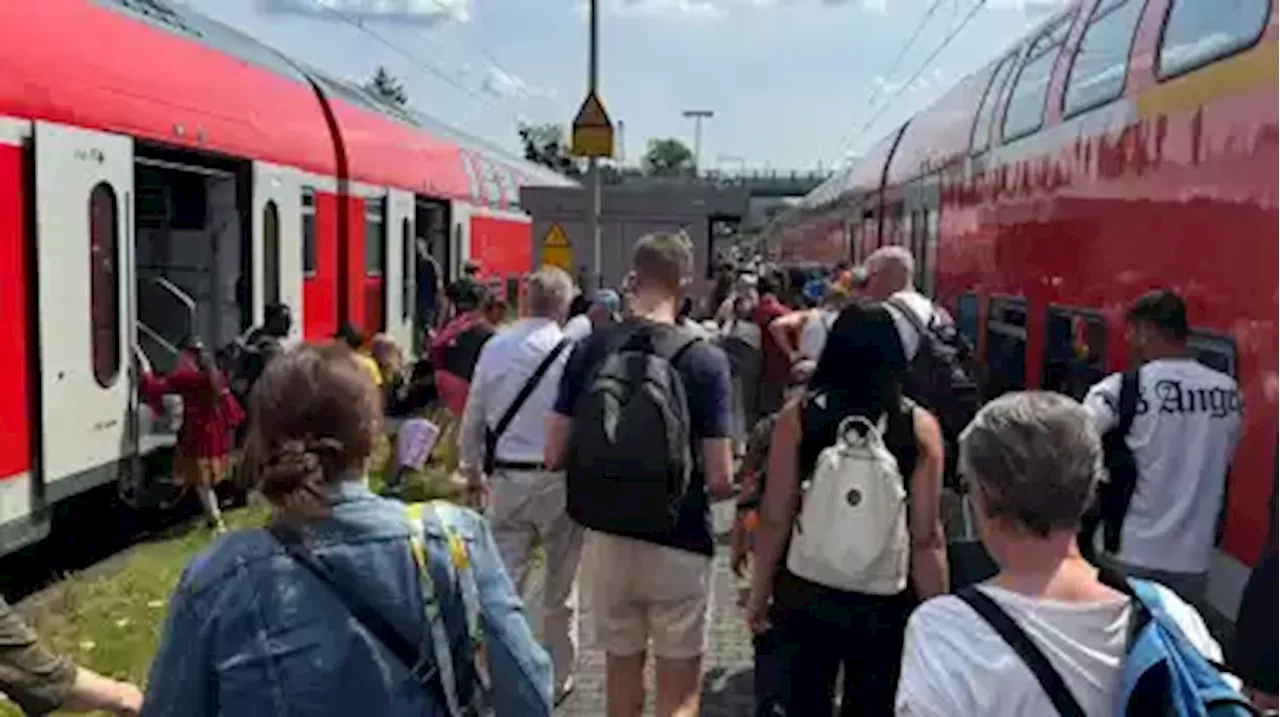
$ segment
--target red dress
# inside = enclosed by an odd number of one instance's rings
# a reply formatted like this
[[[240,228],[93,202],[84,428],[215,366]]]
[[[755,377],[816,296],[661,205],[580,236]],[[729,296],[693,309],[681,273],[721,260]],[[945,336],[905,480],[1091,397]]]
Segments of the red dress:
[[[164,413],[159,400],[168,393],[180,396],[183,402],[182,424],[177,437],[177,451],[187,458],[218,458],[228,456],[233,446],[232,432],[243,419],[243,413],[237,401],[230,393],[226,376],[220,373],[216,382],[211,382],[209,376],[189,360],[183,360],[173,372],[160,376],[144,373],[141,393],[158,413]]]

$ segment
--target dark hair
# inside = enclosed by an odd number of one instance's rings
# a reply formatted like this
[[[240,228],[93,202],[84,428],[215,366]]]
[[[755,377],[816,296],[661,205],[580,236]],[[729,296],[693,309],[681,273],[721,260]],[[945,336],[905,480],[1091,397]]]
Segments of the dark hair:
[[[482,306],[487,297],[487,291],[477,282],[464,280],[457,285],[457,294],[454,299],[456,308],[460,311],[470,311]]]
[[[380,398],[368,373],[347,353],[333,347],[301,346],[293,349],[269,363],[253,387],[249,402],[250,430],[245,449],[247,467],[265,498],[283,510],[288,518],[303,518],[325,510],[321,487],[357,475],[372,451],[380,417]]]
[[[354,325],[344,322],[335,333],[333,338],[337,340],[341,341],[353,349],[359,349],[364,343],[364,337],[358,329]]]
[[[585,294],[579,293],[570,302],[568,313],[568,318],[572,318],[586,313],[591,306],[591,302]]]
[[[843,310],[830,330],[825,346],[809,383],[812,391],[837,393],[852,413],[872,418],[880,416],[895,406],[901,399],[901,386],[907,364],[896,325],[888,309],[878,302],[855,301]]]
[[[777,295],[779,288],[779,282],[772,273],[764,273],[758,277],[757,284],[757,290],[760,295],[771,294]]]
[[[1130,323],[1140,323],[1154,327],[1167,338],[1176,341],[1186,341],[1189,331],[1186,306],[1182,298],[1177,294],[1168,290],[1155,290],[1142,295],[1132,304],[1127,314],[1127,318]]]
[[[292,324],[292,314],[289,306],[281,302],[275,302],[266,306],[264,312],[264,327],[274,330],[282,334],[287,334]]]
[[[656,233],[645,236],[638,241],[635,247],[632,260],[633,269],[638,281],[644,284],[657,284],[672,293],[679,292],[685,278],[691,275],[693,262],[692,249],[687,238],[683,234],[671,233]]]
[[[182,342],[182,350],[190,354],[194,360],[197,367],[206,377],[211,398],[216,397],[224,387],[222,372],[213,353],[209,350],[200,337],[192,335],[185,338]]]

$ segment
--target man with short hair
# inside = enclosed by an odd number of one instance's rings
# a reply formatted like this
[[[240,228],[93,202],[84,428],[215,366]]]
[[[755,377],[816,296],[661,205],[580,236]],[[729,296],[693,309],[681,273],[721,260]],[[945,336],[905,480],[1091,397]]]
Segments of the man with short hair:
[[[492,494],[490,516],[496,545],[511,578],[520,586],[527,574],[534,544],[541,544],[545,550],[545,578],[543,586],[542,637],[554,661],[558,703],[572,690],[577,651],[577,611],[576,578],[581,551],[582,531],[566,514],[565,475],[544,465],[545,424],[553,406],[570,345],[560,329],[573,293],[572,280],[566,272],[554,267],[545,267],[526,278],[525,317],[494,335],[482,348],[473,374],[459,433],[460,463],[473,494]]]
[[[916,316],[920,325],[930,328],[936,322],[943,324],[953,323],[951,316],[947,311],[919,292],[914,286],[915,262],[911,252],[903,247],[894,245],[879,248],[868,257],[864,264],[866,279],[862,294],[873,299],[886,301],[898,329],[906,357],[909,361],[914,358],[919,348],[921,337],[915,323],[902,313],[902,309],[911,310]]]
[[[1188,346],[1189,327],[1185,302],[1173,291],[1159,290],[1142,295],[1131,307],[1127,315],[1131,349],[1138,365],[1133,374],[1137,389],[1134,411],[1124,444],[1132,454],[1137,473],[1131,499],[1121,515],[1119,552],[1114,557],[1128,574],[1159,581],[1199,608],[1203,607],[1210,563],[1226,500],[1227,475],[1243,425],[1243,403],[1236,380],[1197,361]],[[1122,386],[1126,374],[1112,374],[1091,388],[1084,401],[1100,434],[1106,434],[1120,424]]]
[[[644,532],[588,530],[590,573],[597,638],[606,651],[606,700],[608,717],[639,717],[644,707],[644,667],[649,649],[656,657],[656,715],[691,717],[699,712],[701,659],[706,643],[711,591],[711,562],[714,551],[708,493],[727,496],[731,490],[732,456],[730,443],[731,411],[729,364],[723,352],[708,342],[694,339],[675,325],[680,296],[692,273],[692,249],[682,235],[656,234],[640,239],[634,251],[634,317],[596,332],[576,346],[563,375],[553,414],[547,423],[546,464],[581,471],[587,446],[570,446],[581,423],[570,423],[598,385],[593,377],[623,354],[640,359],[636,346],[649,345],[650,368],[660,355],[679,378],[689,423],[686,435],[673,436],[674,447],[695,458],[687,489],[676,505],[671,526]],[[615,435],[636,435],[660,426],[619,425],[603,429]],[[618,484],[617,491],[632,490],[623,474],[600,480]],[[591,482],[592,476],[571,475],[571,481]],[[660,346],[679,348],[667,355]],[[570,505],[583,500],[570,495]],[[628,505],[607,510],[632,510]]]
[[[1086,410],[1070,398],[1051,392],[1012,392],[984,406],[961,437],[961,470],[970,487],[982,539],[1000,566],[1000,574],[978,586],[931,599],[915,610],[908,623],[895,714],[913,717],[980,715],[987,717],[1069,714],[1056,708],[1059,700],[1075,701],[1081,715],[1115,714],[1123,667],[1139,612],[1132,601],[1080,555],[1075,538],[1079,523],[1100,477],[1102,447]],[[1155,585],[1165,611],[1192,646],[1209,659],[1220,662],[1223,654],[1198,613],[1165,587]],[[1061,682],[1062,691],[1051,695],[1026,661],[1036,650]],[[1005,617],[1030,648],[1016,650],[986,614]]]

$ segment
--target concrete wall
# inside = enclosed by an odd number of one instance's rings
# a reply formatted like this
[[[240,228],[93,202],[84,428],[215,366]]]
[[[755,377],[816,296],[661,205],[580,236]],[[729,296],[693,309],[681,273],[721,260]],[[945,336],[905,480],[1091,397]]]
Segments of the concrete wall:
[[[703,291],[707,282],[709,255],[709,224],[712,216],[741,217],[748,212],[750,194],[746,188],[705,186],[628,188],[624,185],[604,187],[602,199],[601,224],[601,268],[605,285],[618,286],[627,270],[633,246],[641,237],[654,232],[685,231],[693,241],[695,264],[695,291]],[[533,257],[535,266],[542,265],[542,244],[554,224],[563,229],[572,245],[575,277],[581,269],[590,274],[594,264],[593,245],[589,221],[590,189],[531,187],[521,190],[521,205],[533,218]]]

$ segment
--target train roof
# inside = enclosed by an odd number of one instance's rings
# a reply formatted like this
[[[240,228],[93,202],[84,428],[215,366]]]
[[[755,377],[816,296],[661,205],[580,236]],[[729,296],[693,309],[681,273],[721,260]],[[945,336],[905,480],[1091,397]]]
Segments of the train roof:
[[[531,184],[572,185],[566,178],[472,138],[419,111],[400,111],[373,100],[351,83],[334,80],[225,25],[186,7],[159,0],[43,0],[11,4],[0,30],[0,115],[39,119],[131,135],[141,139],[285,165],[328,176],[337,176],[439,196],[502,205],[518,195],[518,187]],[[339,156],[317,88],[332,112],[341,140]]]

